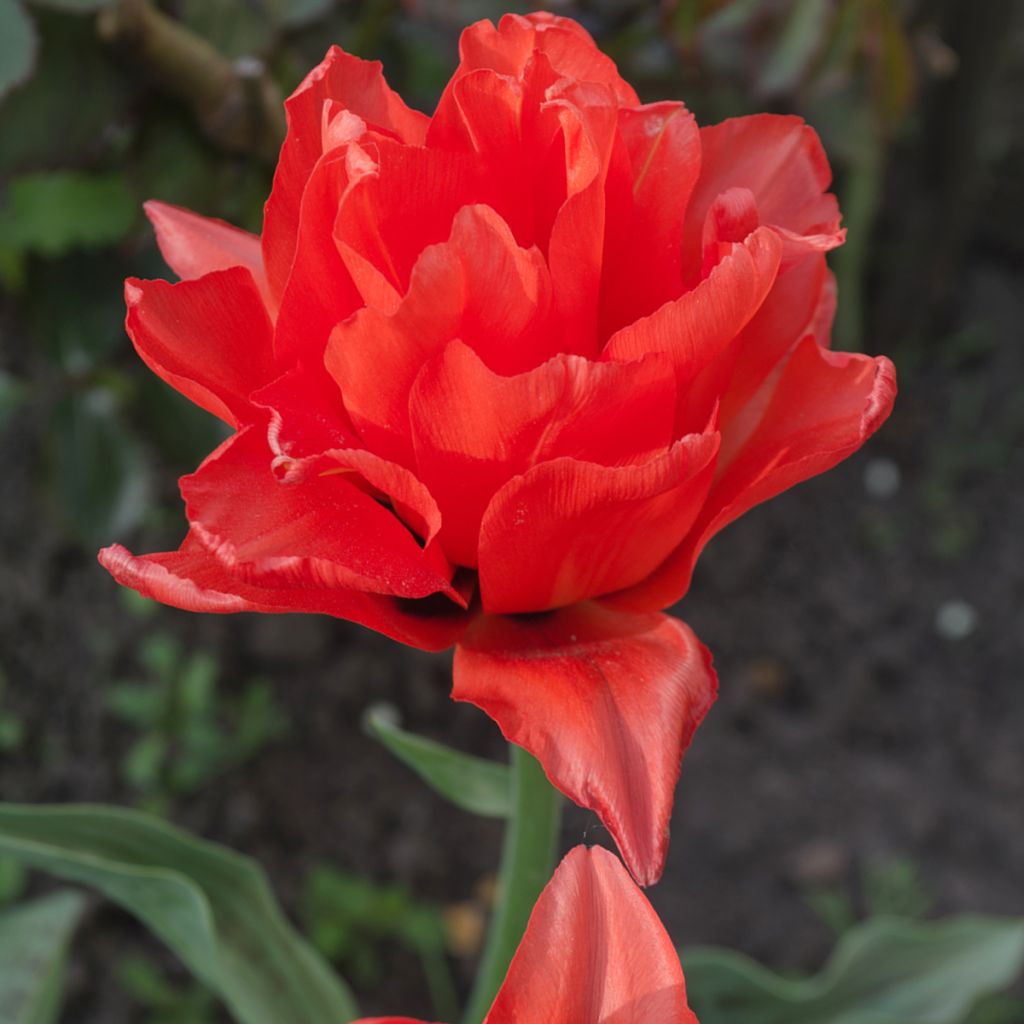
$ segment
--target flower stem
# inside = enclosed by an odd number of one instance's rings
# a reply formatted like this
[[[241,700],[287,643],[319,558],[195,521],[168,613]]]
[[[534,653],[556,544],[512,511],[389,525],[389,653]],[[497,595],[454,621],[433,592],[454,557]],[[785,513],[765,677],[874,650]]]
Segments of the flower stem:
[[[490,926],[485,951],[462,1024],[481,1024],[503,980],[524,932],[533,906],[553,872],[560,822],[561,796],[548,781],[538,761],[523,749],[513,745],[511,751],[513,806],[503,845],[497,904]]]

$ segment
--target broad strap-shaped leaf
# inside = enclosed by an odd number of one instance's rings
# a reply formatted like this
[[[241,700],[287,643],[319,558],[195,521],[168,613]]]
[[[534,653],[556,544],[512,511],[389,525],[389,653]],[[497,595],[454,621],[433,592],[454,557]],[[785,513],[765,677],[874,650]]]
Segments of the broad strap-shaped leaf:
[[[76,13],[92,13],[112,4],[114,0],[29,0],[31,5]]]
[[[454,750],[442,744],[399,728],[383,708],[377,707],[369,710],[364,720],[367,730],[437,792],[462,809],[486,817],[508,817],[511,810],[511,785],[509,768],[505,765]]]
[[[55,1024],[62,1004],[65,961],[68,945],[87,905],[84,895],[68,890],[61,890],[4,911],[0,918],[0,1018],[6,1024]]]
[[[967,915],[922,924],[893,918],[876,918],[847,932],[820,975],[803,980],[786,979],[733,951],[706,948],[684,951],[683,956],[691,1002],[701,1019],[719,1024],[959,1024],[980,997],[1010,985],[1024,966],[1024,921]]]
[[[17,0],[0,0],[0,98],[27,79],[34,70],[39,43],[34,24]]]
[[[278,907],[262,871],[254,861],[148,816],[119,808],[85,805],[45,807],[0,804],[0,853],[16,858],[26,865],[96,888],[139,918],[181,958],[191,971],[222,997],[240,1024],[344,1024],[357,1014],[351,995],[316,952],[291,927]]]

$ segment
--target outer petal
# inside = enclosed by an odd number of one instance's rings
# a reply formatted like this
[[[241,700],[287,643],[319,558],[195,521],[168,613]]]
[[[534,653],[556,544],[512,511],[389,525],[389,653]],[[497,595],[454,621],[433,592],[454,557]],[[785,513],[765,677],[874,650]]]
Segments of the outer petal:
[[[254,426],[228,440],[196,472],[180,480],[187,514],[194,533],[232,574],[265,585],[321,588],[342,587],[408,598],[420,598],[439,592],[460,600],[450,586],[451,570],[432,548],[424,550],[402,521],[354,482],[351,475],[337,470],[308,476],[297,483],[280,483],[270,468],[273,457],[261,428]]]
[[[707,493],[718,448],[718,434],[688,434],[668,450],[643,463],[610,468],[565,457],[537,465],[499,490],[488,506],[481,525],[479,559],[481,596],[484,609],[492,613],[529,613],[555,608],[624,588],[642,580],[677,546],[695,519]]]
[[[762,388],[743,411],[724,427],[720,471],[700,516],[682,545],[653,576],[614,601],[620,607],[650,609],[666,607],[681,598],[688,588],[695,560],[710,538],[749,509],[800,482],[829,469],[859,449],[889,416],[896,393],[895,369],[887,358],[828,351],[809,337],[800,342],[782,368]]]
[[[722,423],[729,423],[748,402],[800,339],[811,333],[826,348],[835,302],[834,282],[822,253],[809,253],[779,273],[765,299],[749,322],[720,354],[702,367],[680,403],[679,430],[699,429],[706,423],[713,410],[718,406]]]
[[[127,306],[126,329],[143,361],[161,378],[198,405],[234,426],[251,421],[254,415],[248,396],[276,375],[272,351],[271,324],[250,272],[241,267],[211,272],[198,279],[173,284],[163,281],[143,281],[131,278],[126,281],[125,292]]]
[[[797,342],[810,332],[823,347],[827,345],[835,294],[834,280],[821,253],[811,253],[781,272],[765,301],[734,343],[735,352],[727,385],[719,390],[722,403],[722,422],[727,423],[746,405]]]
[[[667,358],[656,354],[634,363],[594,363],[577,356],[560,355],[527,373],[509,377],[493,373],[470,347],[456,340],[423,366],[410,393],[409,412],[418,474],[438,501],[443,515],[442,544],[451,559],[461,565],[476,567],[480,524],[489,501],[499,488],[537,463],[563,456],[612,465],[638,461],[671,444],[675,410],[675,388]]]
[[[343,589],[279,588],[257,585],[234,576],[190,534],[179,550],[136,557],[119,544],[103,549],[98,561],[121,583],[152,599],[187,611],[219,614],[243,612],[325,614],[353,621],[382,633],[398,641],[424,650],[439,651],[451,647],[463,630],[469,616],[446,599],[433,598],[414,602]]]
[[[144,203],[145,212],[153,226],[161,253],[171,269],[183,280],[198,278],[212,271],[239,266],[249,270],[269,311],[274,309],[267,283],[259,237],[220,220],[202,216],[177,206],[153,200]]]
[[[428,118],[409,109],[384,81],[380,63],[364,61],[332,46],[322,63],[311,72],[285,103],[289,132],[282,148],[271,195],[266,206],[263,239],[263,249],[271,291],[278,297],[282,294],[290,271],[297,233],[300,203],[310,173],[323,152],[323,111],[326,103],[336,101],[373,127],[390,132],[403,141],[416,145],[425,137]]]
[[[577,803],[596,812],[615,839],[630,870],[642,885],[656,883],[663,869],[673,796],[683,754],[715,696],[717,685],[709,654],[686,625],[668,616],[619,614],[596,604],[583,604],[527,619],[485,616],[475,622],[455,650],[453,698],[477,705],[497,722],[507,740],[522,746],[539,759],[552,783]]]
[[[688,1005],[679,956],[655,911],[621,866],[619,859],[605,849],[579,846],[570,851],[539,898],[522,941],[485,1024],[698,1024]]]

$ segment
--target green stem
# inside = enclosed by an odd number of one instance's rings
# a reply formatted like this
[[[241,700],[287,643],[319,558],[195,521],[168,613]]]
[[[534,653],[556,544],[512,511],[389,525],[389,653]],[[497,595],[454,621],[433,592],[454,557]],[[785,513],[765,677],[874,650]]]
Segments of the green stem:
[[[548,781],[538,761],[521,748],[512,745],[511,756],[513,806],[504,841],[499,880],[498,901],[490,926],[486,947],[463,1024],[481,1024],[503,980],[524,932],[535,902],[553,872],[560,822],[561,797]]]
[[[872,231],[880,203],[884,176],[884,144],[880,128],[876,127],[867,143],[847,171],[843,184],[844,222],[848,230],[848,241],[835,255],[834,262],[839,297],[834,328],[837,347],[845,351],[863,351],[865,344],[865,281],[869,254],[873,252]]]

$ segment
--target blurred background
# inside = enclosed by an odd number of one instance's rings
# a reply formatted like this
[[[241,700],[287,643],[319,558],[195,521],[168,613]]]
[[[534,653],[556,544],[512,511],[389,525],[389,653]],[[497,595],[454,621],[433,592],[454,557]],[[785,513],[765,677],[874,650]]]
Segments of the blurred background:
[[[901,392],[893,418],[857,458],[748,515],[710,545],[680,612],[715,653],[722,693],[687,758],[677,796],[668,871],[651,896],[677,944],[730,946],[789,976],[816,971],[840,938],[864,918],[976,912],[1024,916],[1024,344],[1024,5],[1008,0],[685,0],[552,3],[548,7],[583,21],[645,99],[684,99],[702,124],[764,109],[800,113],[819,130],[832,161],[850,240],[833,261],[841,288],[835,347],[887,353],[897,362]],[[364,1012],[446,1017],[473,974],[500,848],[501,823],[471,817],[444,803],[362,730],[370,705],[392,703],[407,727],[476,754],[504,757],[500,735],[481,713],[449,702],[450,658],[411,651],[343,622],[309,617],[197,617],[120,592],[95,560],[95,549],[116,539],[142,552],[176,547],[185,528],[175,483],[219,441],[218,425],[145,371],[123,331],[122,278],[167,276],[139,206],[155,197],[259,231],[280,131],[279,103],[333,43],[383,63],[389,81],[411,105],[430,111],[457,60],[457,35],[466,22],[529,6],[480,0],[0,0],[0,797],[21,802],[98,801],[141,807],[259,858],[291,916],[357,989]],[[211,998],[123,912],[97,901],[72,948],[64,1020],[78,1024],[206,1024],[226,1019]],[[1020,989],[984,1000],[970,1022],[1024,1022]],[[563,843],[608,840],[594,817],[570,808]],[[0,902],[11,903],[46,886],[1,864]],[[747,1005],[745,1024],[820,1018],[761,1015]]]

